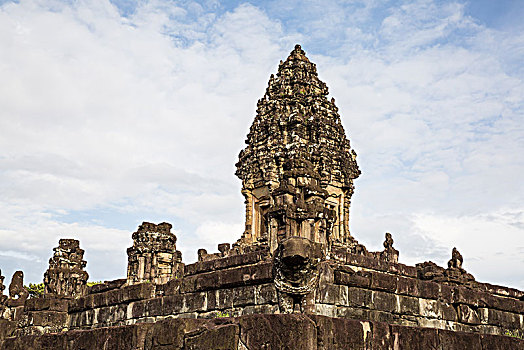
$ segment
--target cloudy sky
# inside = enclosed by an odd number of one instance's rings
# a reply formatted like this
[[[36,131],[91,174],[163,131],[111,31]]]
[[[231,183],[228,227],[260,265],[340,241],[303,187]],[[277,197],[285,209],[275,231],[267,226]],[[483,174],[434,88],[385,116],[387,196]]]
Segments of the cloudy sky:
[[[23,269],[28,283],[41,281],[53,249],[61,236],[80,239],[91,281],[124,278],[131,235],[142,221],[172,222],[185,262],[193,262],[200,246],[214,252],[218,243],[235,241],[243,231],[243,201],[234,165],[271,73],[275,73],[280,59],[285,59],[296,43],[300,43],[334,96],[362,172],[353,198],[350,221],[352,234],[372,251],[381,249],[385,231],[392,232],[401,262],[411,264],[430,260],[445,266],[455,245],[463,255],[465,268],[479,280],[524,289],[524,24],[524,8],[519,0],[411,1],[348,0],[344,1],[186,1],[29,0],[0,1],[0,265],[7,283],[15,270]]]

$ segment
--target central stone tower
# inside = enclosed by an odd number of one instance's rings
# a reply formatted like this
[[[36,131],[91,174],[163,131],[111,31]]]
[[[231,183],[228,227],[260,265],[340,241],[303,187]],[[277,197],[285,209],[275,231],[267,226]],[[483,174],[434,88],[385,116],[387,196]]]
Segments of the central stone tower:
[[[333,246],[340,246],[355,250],[361,247],[351,235],[348,226],[350,202],[354,189],[353,180],[360,175],[355,152],[345,134],[334,99],[327,100],[328,88],[318,77],[316,65],[309,60],[300,46],[296,45],[285,62],[280,63],[276,77],[271,75],[265,95],[257,103],[257,113],[246,140],[247,147],[240,152],[236,174],[242,181],[242,192],[245,198],[246,211],[245,230],[237,245],[241,247],[254,245],[268,246],[273,253],[282,240],[292,237],[302,237],[321,244],[324,252],[329,252]]]

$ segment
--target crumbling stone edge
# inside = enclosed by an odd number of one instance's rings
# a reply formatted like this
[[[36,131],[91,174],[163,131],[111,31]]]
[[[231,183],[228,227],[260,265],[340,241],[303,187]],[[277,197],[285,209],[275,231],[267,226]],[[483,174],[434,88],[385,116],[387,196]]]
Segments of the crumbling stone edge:
[[[258,314],[231,318],[199,319],[170,318],[154,323],[145,323],[123,326],[71,331],[38,335],[30,335],[0,339],[0,350],[73,349],[133,349],[142,350],[177,349],[216,349],[251,350],[267,348],[276,349],[385,349],[398,350],[427,349],[468,349],[491,350],[524,349],[524,340],[506,336],[471,333],[438,329],[395,325],[380,322],[333,318],[315,315],[295,314]],[[6,329],[4,323],[1,328]]]

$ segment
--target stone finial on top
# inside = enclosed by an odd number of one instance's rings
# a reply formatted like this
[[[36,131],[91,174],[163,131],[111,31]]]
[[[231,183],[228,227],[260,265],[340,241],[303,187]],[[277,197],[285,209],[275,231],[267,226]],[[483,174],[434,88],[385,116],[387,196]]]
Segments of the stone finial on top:
[[[476,285],[475,278],[462,267],[463,262],[463,258],[457,248],[453,248],[451,258],[448,262],[448,268],[445,269],[432,262],[427,262],[419,264],[416,264],[419,278],[426,280],[432,280],[436,282],[442,282],[451,285],[463,285],[471,287]]]
[[[230,251],[231,247],[232,246],[228,243],[220,243],[222,244],[218,244],[218,249],[220,253],[222,256],[226,256],[226,254]]]
[[[172,225],[165,222],[158,224],[143,222],[139,227],[137,231],[132,234],[133,242],[133,246],[127,249],[128,257],[127,284],[134,284],[146,281],[158,284],[162,284],[179,276],[183,269],[181,254],[176,248],[176,236],[171,231]]]
[[[309,59],[307,58],[304,50],[302,50],[301,45],[297,44],[296,44],[293,50],[290,54],[288,58],[288,60],[292,59],[296,59],[305,61],[309,62]]]
[[[3,294],[3,289],[4,291],[5,287],[3,283],[3,282],[5,278],[2,274],[2,270],[0,268],[0,295]]]
[[[60,239],[58,247],[53,248],[54,253],[49,262],[49,267],[44,276],[44,294],[67,298],[83,296],[87,291],[87,282],[89,275],[84,269],[87,263],[83,260],[84,250],[80,249],[79,241],[75,239]]]
[[[7,296],[3,295],[3,291],[5,290],[4,279],[5,278],[2,274],[1,268],[0,270],[0,306],[4,305],[5,301],[7,300]]]
[[[394,247],[393,246],[394,241],[392,237],[391,233],[387,232],[385,234],[385,240],[383,244],[383,245],[386,250]]]
[[[459,251],[458,251],[456,247],[455,246],[452,250],[452,257],[448,262],[448,268],[452,268],[459,269],[463,270],[462,266],[463,260],[463,258]]]
[[[385,234],[385,240],[383,244],[384,248],[384,250],[380,255],[381,259],[391,262],[398,262],[399,251],[394,248],[393,245],[394,241],[392,237],[391,233],[387,232]]]
[[[459,251],[454,247],[452,250],[452,256],[448,263],[448,268],[444,270],[444,275],[450,283],[454,284],[469,285],[473,285],[476,283],[473,275],[469,273],[462,267],[463,263],[463,258]]]

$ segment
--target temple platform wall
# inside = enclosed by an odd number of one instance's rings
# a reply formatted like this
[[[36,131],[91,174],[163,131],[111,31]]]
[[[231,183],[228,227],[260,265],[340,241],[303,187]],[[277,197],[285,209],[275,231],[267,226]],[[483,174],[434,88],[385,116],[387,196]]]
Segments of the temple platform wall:
[[[258,314],[276,314],[283,313],[280,306],[282,293],[274,285],[274,261],[264,252],[253,252],[185,265],[183,277],[158,285],[149,282],[127,285],[125,278],[90,287],[86,296],[75,298],[29,298],[25,303],[3,314],[8,316],[1,325],[0,340],[14,336],[37,335],[67,331],[126,326],[143,323],[153,323],[172,318],[195,319],[217,319]],[[394,325],[464,332],[480,335],[502,335],[509,331],[520,331],[524,330],[524,293],[515,289],[478,283],[475,289],[438,283],[418,278],[416,267],[374,259],[360,255],[339,252],[319,264],[318,285],[311,295],[312,305],[304,314],[365,321],[371,320]]]
[[[172,349],[222,349],[227,350],[264,349],[346,349],[405,350],[434,349],[459,350],[466,349],[493,350],[524,349],[524,341],[511,337],[427,328],[392,325],[381,322],[331,318],[323,316],[296,314],[282,314],[280,315],[251,315],[232,318],[197,319],[180,319],[170,318],[154,323],[143,323],[125,326],[84,330],[75,330],[54,334],[21,336],[0,341],[0,349],[5,350],[90,349],[149,350]]]

